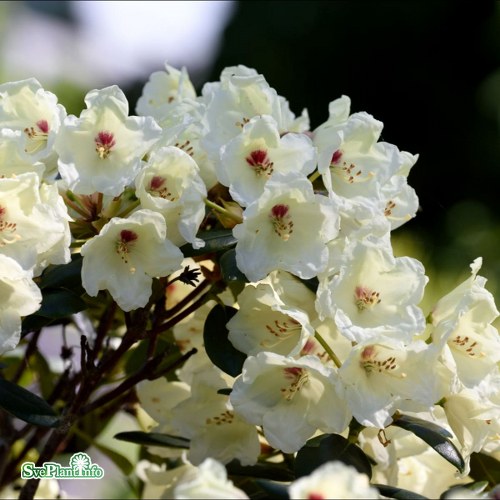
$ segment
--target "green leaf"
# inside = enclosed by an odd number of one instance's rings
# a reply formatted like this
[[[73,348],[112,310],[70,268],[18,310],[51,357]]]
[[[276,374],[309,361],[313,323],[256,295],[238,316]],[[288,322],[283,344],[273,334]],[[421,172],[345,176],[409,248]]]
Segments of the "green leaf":
[[[449,493],[455,493],[457,499],[456,493],[461,493],[465,497],[464,492],[459,490],[465,489],[471,492],[471,496],[473,495],[477,495],[476,499],[477,498],[490,498],[486,495],[481,496],[484,492],[488,485],[488,481],[482,481],[478,482],[474,482],[462,484],[455,485],[449,488],[440,495],[439,499],[445,499],[449,497]]]
[[[219,262],[223,279],[227,282],[237,281],[244,282],[248,282],[248,280],[244,274],[240,270],[237,266],[236,261],[236,253],[235,249],[230,249],[223,254],[220,259]]]
[[[385,497],[392,498],[400,500],[427,500],[428,497],[423,496],[414,492],[396,487],[386,485],[376,484],[372,484],[372,486],[378,489],[381,494]]]
[[[472,453],[470,457],[470,471],[469,476],[476,481],[488,481],[490,486],[494,486],[500,483],[500,461],[491,456],[480,453]]]
[[[71,290],[58,289],[44,292],[43,294],[41,308],[34,314],[47,318],[56,319],[66,317],[86,309],[87,305],[80,296]]]
[[[242,466],[238,460],[234,460],[225,465],[229,475],[241,476],[265,479],[269,479],[275,481],[292,481],[296,478],[292,471],[282,464],[260,463],[250,466]]]
[[[434,450],[454,466],[462,473],[465,468],[465,462],[459,451],[450,439],[451,435],[447,430],[431,422],[406,415],[399,415],[394,418],[392,425],[399,427],[411,432],[431,446]]]
[[[180,249],[185,257],[190,257],[208,254],[209,253],[214,253],[229,249],[236,244],[237,240],[233,235],[231,229],[223,229],[225,230],[209,231],[198,234],[197,237],[203,239],[205,242],[205,246],[196,250],[189,244],[183,245]]]
[[[255,481],[258,486],[267,494],[267,498],[278,499],[289,499],[289,496],[287,487],[281,484],[275,482],[262,479],[256,479]]]
[[[350,442],[341,435],[333,434],[325,434],[311,439],[298,451],[295,461],[295,470],[297,477],[308,475],[320,466],[329,461],[341,461],[346,464],[354,467],[358,472],[366,474],[370,479],[372,474],[370,458],[356,445]]]
[[[73,254],[72,259],[69,263],[61,265],[52,265],[46,268],[40,278],[39,286],[42,290],[45,288],[65,288],[73,290],[81,288],[81,270],[83,258],[80,254]]]
[[[115,435],[114,438],[117,439],[142,445],[147,446],[155,446],[186,449],[189,449],[190,440],[182,437],[159,433],[150,433],[138,431],[130,431],[128,432],[122,432]]]
[[[52,427],[57,427],[60,423],[60,419],[50,405],[43,399],[22,387],[15,384],[4,379],[0,379],[0,407],[23,421],[39,426]]]
[[[205,349],[208,356],[215,365],[226,373],[234,377],[238,376],[241,373],[243,364],[246,359],[246,355],[240,351],[234,348],[228,338],[228,331],[226,327],[227,322],[236,314],[237,309],[228,306],[224,306],[217,304],[212,309],[208,315],[205,322],[203,335]]]
[[[56,382],[57,375],[52,372],[48,363],[44,356],[43,356],[39,350],[35,350],[32,357],[30,361],[31,368],[37,375],[38,380],[42,397],[48,397],[52,392],[54,388],[54,385]]]

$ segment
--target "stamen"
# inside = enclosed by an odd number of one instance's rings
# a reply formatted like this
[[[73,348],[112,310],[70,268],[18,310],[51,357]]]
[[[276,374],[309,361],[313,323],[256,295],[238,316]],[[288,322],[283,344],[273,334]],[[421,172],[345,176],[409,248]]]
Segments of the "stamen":
[[[289,206],[284,204],[278,204],[273,206],[269,215],[270,218],[273,225],[274,231],[283,241],[288,241],[288,240],[293,232],[293,222],[289,213]]]
[[[194,152],[194,149],[192,145],[191,144],[190,140],[186,140],[185,142],[181,144],[182,143],[177,142],[173,145],[176,147],[183,150],[184,151],[191,156],[193,156]]]
[[[38,151],[43,148],[46,144],[49,131],[49,125],[46,119],[41,119],[36,122],[34,126],[24,128],[24,132],[31,141],[29,146],[25,148],[25,152],[32,154]]]
[[[300,367],[288,367],[283,370],[285,379],[290,382],[288,386],[280,389],[283,396],[287,401],[291,401],[296,394],[308,382],[309,376],[308,372],[304,369]]]
[[[375,345],[369,345],[364,348],[360,356],[360,365],[365,371],[368,374],[375,372],[395,375],[394,371],[399,367],[395,356],[389,356],[382,360],[376,359],[380,351],[376,347]],[[406,373],[401,373],[395,376],[406,378]]]
[[[266,339],[260,342],[261,347],[271,347],[275,345],[279,342],[287,338],[300,332],[302,327],[299,322],[292,318],[288,318],[282,321],[276,320],[270,324],[265,325],[266,330],[272,335],[272,339]]]
[[[96,145],[96,151],[100,159],[106,159],[110,154],[112,149],[116,144],[113,133],[106,131],[100,131],[97,135],[94,140]]]
[[[125,264],[129,264],[129,254],[135,243],[138,239],[138,235],[133,231],[124,229],[120,232],[120,236],[116,244],[116,252],[120,257]],[[131,273],[134,273],[136,269],[133,266],[129,269]]]
[[[249,118],[243,117],[241,122],[236,122],[235,125],[240,128],[243,128],[250,120]]]
[[[160,176],[155,176],[151,178],[149,190],[148,190],[151,195],[156,196],[172,201],[176,199],[168,189],[166,185],[166,179]]]
[[[7,212],[6,208],[0,206],[0,247],[2,247],[20,240],[21,236],[18,234],[14,234],[17,230],[17,223],[4,220],[4,218]]]
[[[273,162],[271,162],[265,150],[253,150],[245,159],[246,161],[254,171],[257,176],[265,175],[266,177],[270,177],[273,172]]]
[[[396,203],[394,201],[390,200],[389,200],[386,205],[386,206],[384,210],[384,215],[387,216],[391,216],[392,214],[392,210],[396,207]]]
[[[219,415],[211,418],[210,417],[206,419],[206,424],[214,424],[218,426],[221,425],[226,424],[230,424],[233,422],[234,418],[234,413],[231,411],[227,410],[225,411]]]
[[[362,169],[357,168],[355,164],[347,161],[341,161],[344,154],[342,150],[336,150],[333,154],[330,163],[330,167],[334,173],[335,173],[342,179],[347,183],[352,184],[355,182],[359,182],[367,180],[374,175],[370,172],[366,176],[362,176],[363,172]]]
[[[470,357],[484,357],[485,353],[480,350],[481,346],[477,341],[475,341],[468,336],[464,336],[456,335],[455,337],[449,340],[451,346],[460,352]]]
[[[359,311],[361,312],[368,308],[370,308],[377,304],[381,302],[380,293],[365,287],[357,286],[355,289],[355,293],[354,295],[355,299],[355,303]]]

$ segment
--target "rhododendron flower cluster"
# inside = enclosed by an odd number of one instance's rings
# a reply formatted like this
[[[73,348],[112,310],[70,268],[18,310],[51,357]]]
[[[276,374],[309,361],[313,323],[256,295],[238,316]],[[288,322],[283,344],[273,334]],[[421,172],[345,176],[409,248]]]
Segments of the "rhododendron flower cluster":
[[[0,486],[9,487],[15,481],[16,467],[35,448],[41,462],[54,460],[73,438],[96,439],[102,429],[93,423],[97,436],[84,436],[90,418],[104,428],[107,416],[125,411],[136,419],[136,427],[119,432],[115,438],[143,446],[142,461],[130,465],[144,498],[250,498],[277,495],[290,498],[380,498],[453,495],[459,485],[478,499],[494,495],[495,474],[482,483],[479,463],[500,464],[500,336],[493,323],[500,314],[480,272],[481,256],[471,264],[472,275],[426,310],[421,306],[429,281],[423,263],[412,257],[394,255],[392,233],[416,216],[419,201],[407,177],[419,157],[380,140],[383,124],[367,112],[352,112],[348,96],[332,96],[327,121],[311,127],[306,109],[297,117],[286,100],[256,70],[242,65],[224,68],[218,81],[206,83],[198,94],[186,69],[167,66],[151,75],[133,111],[123,91],[116,85],[87,92],[79,117],[67,113],[56,97],[33,78],[0,86],[0,353],[5,358],[0,379],[0,404],[8,413],[7,451],[0,458]],[[22,386],[24,367],[37,352],[33,371],[45,365],[36,345],[50,332],[61,331],[63,371],[50,373],[55,388],[49,393],[42,374],[31,375],[31,390]],[[33,498],[39,481],[31,479],[22,484],[21,498]],[[80,338],[79,346],[67,346],[65,334],[70,327]],[[11,420],[17,418],[27,422],[22,432]],[[114,452],[109,457],[124,467]]]

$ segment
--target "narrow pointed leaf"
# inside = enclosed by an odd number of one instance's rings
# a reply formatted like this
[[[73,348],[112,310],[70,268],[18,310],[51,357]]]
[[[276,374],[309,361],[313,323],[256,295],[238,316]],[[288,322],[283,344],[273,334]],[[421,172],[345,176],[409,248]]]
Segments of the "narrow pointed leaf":
[[[219,262],[223,279],[227,282],[236,281],[244,282],[248,282],[246,276],[241,272],[236,263],[236,253],[235,249],[230,249],[223,254],[220,259]]]
[[[355,468],[358,472],[366,474],[370,479],[372,474],[370,459],[359,447],[351,443],[341,435],[334,434],[328,435],[326,434],[312,439],[307,442],[302,449],[298,451],[295,462],[295,470],[297,477],[308,475],[320,466],[329,461],[340,461]]]
[[[49,427],[58,427],[60,420],[53,408],[43,399],[24,388],[4,379],[0,379],[0,407],[20,419],[34,425]]]
[[[288,489],[283,485],[276,482],[262,479],[256,479],[257,484],[268,496],[268,498],[277,499],[289,499]]]
[[[41,308],[36,313],[35,315],[53,319],[66,317],[86,309],[87,305],[79,295],[70,290],[59,289],[57,290],[52,290],[43,293]]]
[[[174,448],[189,449],[189,439],[186,438],[159,433],[152,433],[137,431],[132,431],[128,432],[122,432],[115,435],[113,438],[146,446],[154,446]]]
[[[41,289],[50,288],[65,288],[75,290],[77,287],[81,289],[81,270],[83,258],[80,254],[73,254],[72,259],[69,263],[60,265],[52,265],[46,268],[41,276],[39,286]]]
[[[480,453],[472,453],[470,459],[470,477],[477,481],[488,481],[491,487],[500,484],[500,461],[491,456]]]
[[[238,460],[234,460],[225,465],[229,475],[243,476],[263,479],[267,479],[275,481],[293,481],[295,477],[294,473],[285,466],[281,464],[263,463],[259,463],[249,466],[242,466]]]
[[[208,231],[206,233],[199,233],[197,236],[205,241],[205,246],[196,250],[189,244],[183,245],[180,249],[185,257],[190,257],[212,253],[218,252],[229,249],[236,244],[236,238],[233,236],[231,228],[226,230],[212,231]]]
[[[397,426],[411,432],[431,446],[436,452],[453,465],[462,473],[465,468],[465,462],[459,451],[450,439],[451,435],[447,430],[431,422],[406,415],[400,415],[396,417],[391,425]]]
[[[428,500],[428,497],[423,496],[414,492],[396,487],[386,485],[376,484],[372,484],[372,486],[378,489],[381,494],[385,497],[392,498],[399,500]]]
[[[238,376],[241,373],[243,364],[246,359],[246,355],[234,348],[228,338],[228,331],[226,327],[227,322],[236,314],[237,309],[228,306],[224,306],[217,304],[211,310],[206,319],[204,329],[204,344],[207,355],[215,365],[226,373],[234,377]]]

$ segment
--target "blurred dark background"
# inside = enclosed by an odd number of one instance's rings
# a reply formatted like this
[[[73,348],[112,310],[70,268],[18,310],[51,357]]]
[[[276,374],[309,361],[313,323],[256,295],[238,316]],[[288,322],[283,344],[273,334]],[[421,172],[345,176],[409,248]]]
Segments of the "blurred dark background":
[[[420,157],[408,179],[420,198],[421,209],[416,218],[393,233],[395,237],[411,243],[407,248],[431,267],[469,272],[468,264],[479,255],[484,257],[483,275],[500,284],[500,199],[498,195],[500,175],[500,4],[493,0],[470,2],[440,0],[431,2],[399,1],[267,1],[235,1],[232,15],[223,32],[218,52],[203,71],[185,64],[198,91],[206,81],[218,80],[222,68],[243,63],[263,74],[272,87],[289,100],[291,108],[297,115],[307,107],[313,129],[328,117],[328,103],[345,93],[352,99],[352,111],[367,111],[384,123],[382,139]],[[53,14],[73,23],[69,2],[37,2],[31,7]],[[160,63],[142,78],[121,85],[133,109],[150,72],[163,69]]]
[[[328,102],[345,93],[352,99],[352,111],[367,111],[384,123],[382,139],[420,156],[409,177],[409,183],[415,188],[420,200],[421,213],[399,231],[411,230],[424,245],[427,257],[438,265],[465,266],[487,246],[489,264],[500,271],[499,260],[498,231],[494,232],[500,213],[500,126],[500,30],[498,2],[484,0],[479,2],[436,1],[432,2],[287,1],[239,2],[236,14],[224,34],[224,43],[214,65],[210,79],[216,79],[222,67],[239,63],[258,69],[278,92],[289,99],[292,108],[297,114],[306,106],[310,115],[312,129],[328,117]]]

